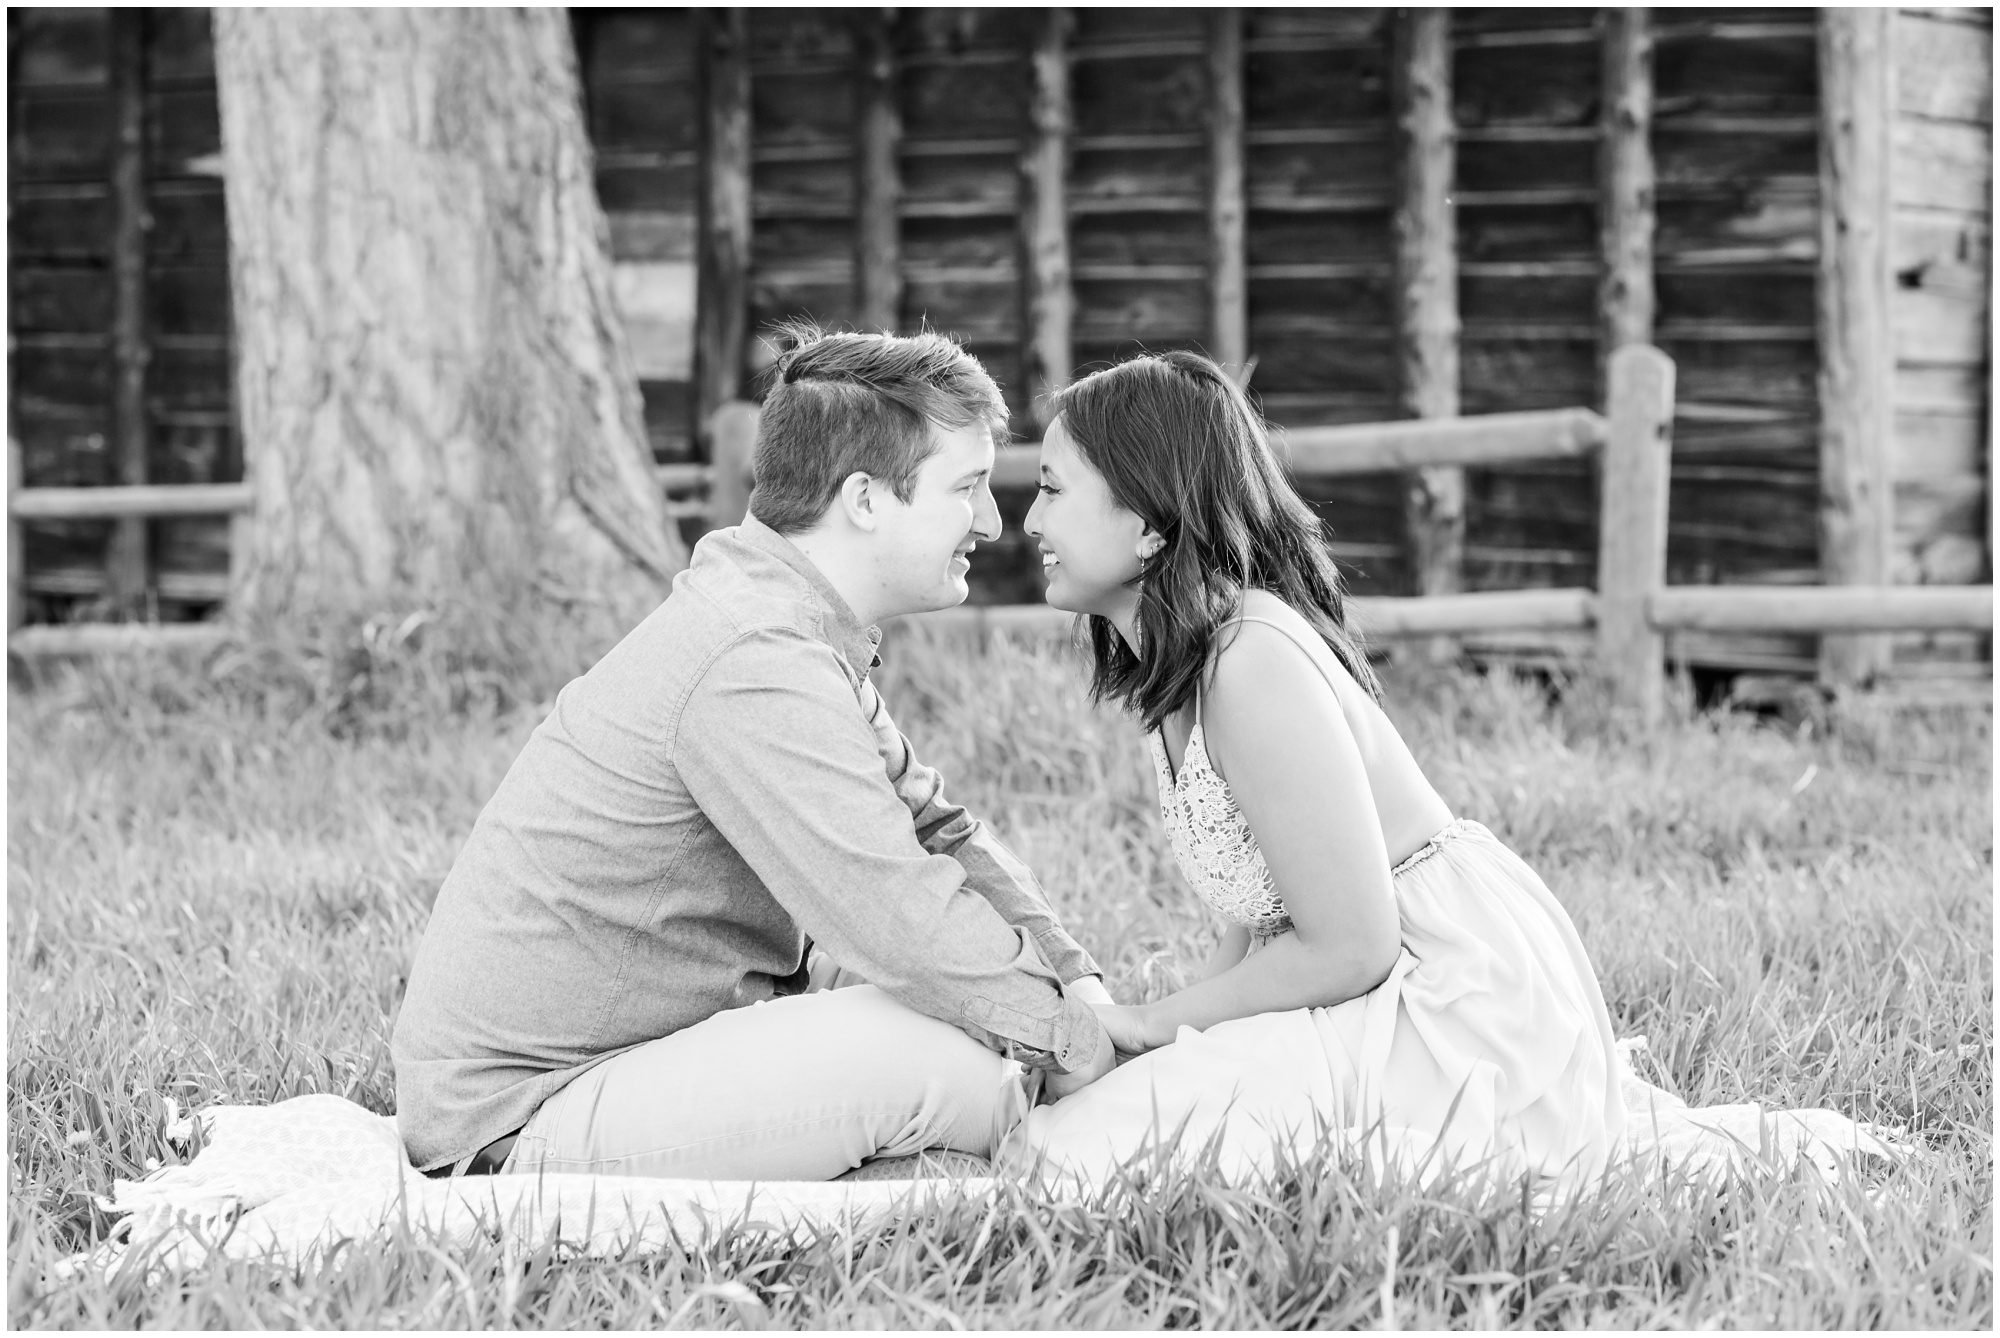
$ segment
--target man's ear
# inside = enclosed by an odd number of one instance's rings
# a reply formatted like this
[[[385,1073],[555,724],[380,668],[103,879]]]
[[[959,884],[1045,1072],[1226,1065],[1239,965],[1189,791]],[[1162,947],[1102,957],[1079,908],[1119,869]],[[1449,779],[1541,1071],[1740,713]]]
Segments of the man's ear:
[[[865,472],[857,471],[843,479],[836,501],[848,520],[855,528],[872,533],[877,527],[878,519],[876,481]]]

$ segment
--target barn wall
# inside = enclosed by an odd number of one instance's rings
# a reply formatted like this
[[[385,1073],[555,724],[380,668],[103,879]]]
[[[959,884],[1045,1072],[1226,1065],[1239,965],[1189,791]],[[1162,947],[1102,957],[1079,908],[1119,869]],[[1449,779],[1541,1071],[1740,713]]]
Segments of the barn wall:
[[[1891,257],[1896,281],[1892,302],[1897,360],[1893,470],[1895,489],[1894,579],[1901,584],[1958,584],[1990,582],[1990,411],[1988,401],[1991,309],[1992,14],[1988,9],[1902,9],[1895,20],[1897,108]],[[1948,673],[1951,665],[1990,659],[1990,639],[1959,633],[1899,637],[1898,656],[1906,673],[1915,662]]]
[[[1679,366],[1668,576],[1677,583],[1817,580],[1817,82],[1813,12],[1793,9],[1654,10],[1657,339]],[[1247,307],[1253,390],[1278,425],[1369,421],[1396,415],[1389,10],[1243,9]],[[1588,9],[1453,10],[1462,407],[1468,413],[1592,403],[1596,395],[1600,16]],[[1896,25],[1900,101],[1895,202],[1897,579],[1943,583],[1987,579],[1990,12],[1903,9]],[[1207,14],[1197,10],[1081,9],[1071,32],[1068,212],[1075,365],[1086,370],[1145,348],[1207,347],[1212,337]],[[32,484],[108,482],[108,87],[105,10],[10,10],[10,274],[14,420]],[[963,337],[1004,385],[1019,433],[1031,436],[1021,218],[1031,61],[1042,13],[1018,9],[902,9],[895,18],[902,329],[924,322]],[[689,9],[573,11],[597,171],[655,454],[664,461],[698,458],[691,384],[702,88]],[[206,10],[153,10],[148,60],[152,475],[163,482],[229,479],[241,469],[230,414],[227,271]],[[782,317],[857,320],[856,35],[860,10],[748,10],[752,140],[749,367],[769,361],[760,335]],[[1598,523],[1590,469],[1558,464],[1474,472],[1468,483],[1467,583],[1472,589],[1590,583]],[[1406,592],[1399,481],[1387,476],[1309,485],[1364,593]],[[100,588],[105,525],[31,525],[28,583],[50,617]],[[156,523],[163,592],[196,601],[219,594],[226,548],[217,522]],[[975,571],[977,599],[1038,599],[1039,577],[1017,529],[1028,495],[1001,497],[1011,531]],[[1679,653],[1744,666],[1810,668],[1810,637],[1679,638]],[[1983,638],[1904,638],[1904,663],[1987,655]]]
[[[112,126],[107,13],[101,9],[10,9],[8,13],[11,133],[9,158],[10,430],[22,446],[25,481],[34,486],[113,483],[109,328],[112,306],[109,185]],[[160,483],[197,483],[240,478],[240,456],[233,424],[228,273],[213,66],[206,9],[147,10],[146,55],[146,319],[152,354],[148,371],[149,477]],[[105,587],[104,556],[110,522],[59,522],[25,526],[29,596],[44,619],[96,598]],[[220,600],[226,587],[227,539],[221,521],[174,519],[149,526],[164,613]]]

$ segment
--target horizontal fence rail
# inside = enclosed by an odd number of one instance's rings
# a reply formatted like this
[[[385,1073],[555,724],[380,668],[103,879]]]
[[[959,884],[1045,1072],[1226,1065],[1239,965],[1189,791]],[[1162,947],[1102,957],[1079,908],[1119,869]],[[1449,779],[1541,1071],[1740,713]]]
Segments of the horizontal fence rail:
[[[1646,602],[1646,621],[1659,632],[1769,630],[1810,633],[1963,630],[1992,630],[1993,587],[1929,587],[1701,586],[1669,588],[1653,594]],[[1589,631],[1597,625],[1598,593],[1584,589],[1479,592],[1427,597],[1352,597],[1347,607],[1365,639],[1537,631]],[[1059,634],[1072,625],[1076,615],[1044,605],[965,606],[908,617],[909,623],[948,628],[974,628],[1037,635]]]
[[[1665,633],[1754,631],[1832,634],[1991,629],[1994,623],[1991,586],[1665,586],[1664,573],[1668,438],[1673,412],[1673,365],[1656,350],[1639,344],[1621,349],[1612,357],[1608,413],[1579,408],[1273,431],[1273,444],[1295,476],[1321,478],[1442,466],[1479,467],[1603,455],[1598,588],[1495,591],[1420,597],[1355,597],[1350,604],[1361,633],[1372,640],[1527,632],[1593,632],[1599,665],[1643,716],[1657,713],[1664,674]],[[235,515],[242,526],[254,503],[249,483],[22,489],[16,481],[8,499],[17,590],[20,579],[20,521]],[[654,468],[671,516],[698,515],[719,526],[740,521],[747,503],[756,406],[730,402],[712,419],[713,463],[670,463]],[[212,647],[227,633],[212,624],[90,624],[18,627],[10,633],[9,651],[26,656]],[[1044,605],[960,607],[897,621],[928,626],[1043,635],[1064,634],[1075,616]],[[1039,447],[1029,443],[996,450],[993,487],[1024,488],[1037,480]]]
[[[1663,630],[1706,631],[1763,631],[1817,633],[1963,630],[1990,631],[1993,626],[1993,587],[1950,587],[1700,586],[1661,589],[1649,598],[1649,621]]]

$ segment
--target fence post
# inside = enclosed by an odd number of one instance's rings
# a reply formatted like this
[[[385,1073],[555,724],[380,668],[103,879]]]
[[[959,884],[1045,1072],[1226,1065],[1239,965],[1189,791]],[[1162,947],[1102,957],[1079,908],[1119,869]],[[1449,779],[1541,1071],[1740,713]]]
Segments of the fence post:
[[[1662,635],[1649,622],[1648,605],[1652,594],[1665,585],[1669,477],[1676,366],[1655,346],[1634,344],[1614,350],[1608,362],[1608,431],[1601,471],[1600,546],[1596,618],[1599,667],[1617,702],[1636,711],[1646,724],[1656,721],[1664,698],[1664,647]]]
[[[18,439],[10,432],[8,440],[8,568],[7,613],[9,634],[24,625],[26,616],[25,585],[25,538],[23,525],[13,514],[14,498],[23,485],[23,451]]]
[[[751,486],[751,453],[755,438],[759,414],[758,405],[737,399],[717,407],[709,422],[712,451],[709,493],[709,523],[716,527],[735,525],[745,518]]]

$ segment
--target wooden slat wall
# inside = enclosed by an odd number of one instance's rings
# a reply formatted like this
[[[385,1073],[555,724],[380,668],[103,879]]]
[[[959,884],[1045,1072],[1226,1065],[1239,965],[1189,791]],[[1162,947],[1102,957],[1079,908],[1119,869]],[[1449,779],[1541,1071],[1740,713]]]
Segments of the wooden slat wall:
[[[1244,11],[1249,343],[1258,364],[1252,382],[1268,417],[1278,424],[1300,426],[1375,421],[1400,417],[1394,333],[1392,217],[1395,176],[1391,130],[1388,11],[1377,9],[1273,9]],[[1360,594],[1395,594],[1408,590],[1400,477],[1384,474],[1305,484],[1303,490],[1332,529]]]
[[[1895,331],[1892,576],[1899,583],[1956,584],[1990,581],[1991,415],[1987,399],[1991,284],[1992,13],[1990,9],[1901,9],[1893,24],[1897,105],[1894,138],[1891,313]],[[1990,639],[1966,634],[1908,634],[1895,639],[1900,673],[1921,664],[1939,672],[1990,658]]]
[[[143,59],[131,70],[144,138],[127,160],[142,171],[128,183],[150,222],[117,279],[112,181],[115,133],[110,24],[103,9],[9,9],[9,322],[13,342],[9,428],[21,444],[25,486],[110,484],[139,473],[160,483],[230,481],[242,475],[233,425],[227,244],[218,167],[219,132],[207,9],[155,9],[143,13]],[[46,522],[25,526],[25,590],[37,620],[108,611],[107,551],[115,526],[106,522]],[[212,519],[153,521],[143,550],[165,617],[210,607],[226,593],[227,526]],[[139,442],[143,453],[121,462],[114,406],[123,403],[125,439]],[[126,376],[115,376],[113,325],[123,328]],[[121,324],[117,293],[128,294]]]
[[[686,10],[630,11],[575,10],[573,24],[586,94],[586,115],[596,154],[596,185],[610,223],[615,291],[627,324],[640,383],[648,438],[658,459],[683,461],[694,457],[694,325],[701,127],[693,16]]]
[[[1231,255],[1240,245],[1243,358],[1272,421],[1301,425],[1397,418],[1389,10],[1250,8],[1235,10],[747,10],[750,200],[739,385],[755,389],[768,323],[795,314],[848,324],[887,314],[961,335],[1001,381],[1022,435],[1037,433],[1031,396],[1136,348],[1199,347],[1234,358]],[[1653,336],[1679,364],[1668,575],[1675,582],[1817,580],[1817,83],[1811,10],[1652,10]],[[1459,9],[1451,15],[1461,410],[1470,413],[1595,403],[1602,355],[1630,324],[1605,325],[1599,207],[1607,46],[1631,17],[1590,10]],[[1900,10],[1896,206],[1896,578],[1954,583],[1987,574],[1990,16],[1986,11]],[[112,481],[108,34],[103,10],[10,10],[13,410],[31,485]],[[597,170],[656,455],[698,460],[695,324],[703,108],[694,12],[674,9],[575,11]],[[160,481],[237,478],[228,381],[228,291],[206,11],[155,10],[148,45],[147,466]],[[1589,468],[1559,463],[1470,472],[1464,574],[1468,587],[1585,585],[1594,578],[1598,502]],[[1399,480],[1383,474],[1308,485],[1365,594],[1408,591]],[[27,536],[39,617],[103,589],[105,524],[34,525]],[[226,549],[219,523],[175,520],[154,526],[163,595],[219,583]],[[1679,650],[1747,666],[1808,667],[1810,637],[1680,636]],[[1229,185],[1226,43],[1241,31],[1241,241],[1214,188]],[[979,599],[1038,598],[1032,563],[1015,536],[975,567]],[[1901,637],[1905,658],[1987,654],[1984,640]],[[1011,527],[1028,499],[1001,498]]]
[[[1818,580],[1818,417],[1814,282],[1818,244],[1816,19],[1812,10],[1655,10],[1655,110],[1652,142],[1657,174],[1656,290],[1658,343],[1678,364],[1678,382],[1670,520],[1669,579],[1675,583]],[[1747,665],[1809,671],[1815,661],[1812,637],[1737,635],[1724,642],[1727,657]],[[1681,649],[1700,656],[1705,639],[1687,636]]]

